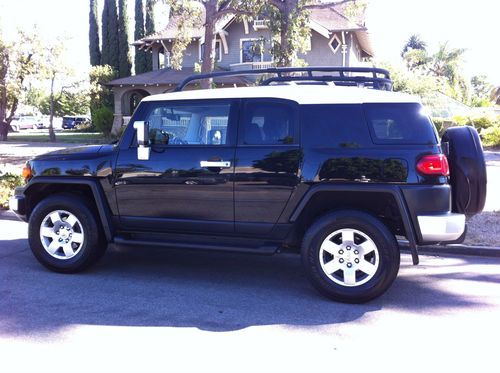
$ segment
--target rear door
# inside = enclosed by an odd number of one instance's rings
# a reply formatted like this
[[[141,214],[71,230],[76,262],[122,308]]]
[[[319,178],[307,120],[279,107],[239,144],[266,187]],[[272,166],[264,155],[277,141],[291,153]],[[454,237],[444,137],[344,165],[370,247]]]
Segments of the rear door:
[[[129,149],[121,149],[117,162],[115,178],[116,193],[121,222],[127,229],[216,233],[233,233],[234,229],[233,175],[238,101],[234,100],[182,101],[146,102],[141,105],[140,113],[135,118],[149,122],[151,145],[150,160],[137,160],[137,146],[135,138]]]
[[[299,145],[298,132],[298,104],[292,101],[276,99],[247,99],[242,101],[238,133],[238,143],[236,154],[234,194],[235,200],[235,228],[237,233],[258,234],[267,234],[271,231],[285,207],[289,198],[299,182],[298,174],[302,158],[302,153]]]

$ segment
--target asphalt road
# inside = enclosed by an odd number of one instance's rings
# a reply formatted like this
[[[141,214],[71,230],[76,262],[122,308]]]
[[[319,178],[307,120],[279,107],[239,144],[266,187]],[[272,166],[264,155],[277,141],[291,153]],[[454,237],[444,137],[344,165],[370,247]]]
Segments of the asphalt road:
[[[79,275],[62,275],[49,272],[37,263],[28,248],[26,237],[26,224],[18,221],[10,214],[0,213],[0,372],[267,372],[500,372],[499,352],[500,320],[500,259],[468,257],[423,257],[420,266],[412,267],[409,255],[404,255],[399,276],[389,292],[380,298],[365,305],[348,305],[331,302],[318,295],[305,280],[298,256],[280,255],[272,257],[143,248],[129,249],[110,248],[101,262],[89,271]]]

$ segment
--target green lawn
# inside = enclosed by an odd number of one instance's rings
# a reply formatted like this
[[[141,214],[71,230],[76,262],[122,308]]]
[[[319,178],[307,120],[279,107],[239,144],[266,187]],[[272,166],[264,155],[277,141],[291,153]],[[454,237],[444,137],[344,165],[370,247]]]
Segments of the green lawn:
[[[104,135],[100,133],[95,133],[64,132],[60,133],[56,133],[56,142],[63,143],[72,143],[95,144],[108,143],[110,140],[104,137]],[[10,133],[8,136],[8,140],[12,141],[21,142],[49,142],[49,137],[48,133]]]

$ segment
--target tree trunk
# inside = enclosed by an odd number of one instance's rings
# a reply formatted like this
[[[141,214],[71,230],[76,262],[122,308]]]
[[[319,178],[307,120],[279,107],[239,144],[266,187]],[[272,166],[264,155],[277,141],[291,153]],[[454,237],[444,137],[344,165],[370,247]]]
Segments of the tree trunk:
[[[49,138],[51,142],[56,142],[56,138],[53,127],[54,107],[54,86],[55,76],[53,75],[51,79],[50,101],[50,111],[49,132]]]
[[[214,52],[215,44],[214,31],[217,13],[217,0],[210,0],[204,3],[206,15],[205,24],[204,43],[204,47],[202,59],[201,72],[202,74],[206,74],[212,72],[214,67]],[[211,88],[212,83],[212,79],[203,79],[201,82],[201,88],[206,89]]]

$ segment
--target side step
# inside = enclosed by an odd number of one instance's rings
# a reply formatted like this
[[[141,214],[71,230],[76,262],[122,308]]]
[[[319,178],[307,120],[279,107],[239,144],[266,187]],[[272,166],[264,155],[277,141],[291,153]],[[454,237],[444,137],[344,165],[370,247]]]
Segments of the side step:
[[[272,255],[278,251],[278,246],[270,245],[266,245],[254,247],[237,246],[220,244],[216,245],[212,244],[206,244],[199,242],[194,243],[190,242],[172,241],[163,240],[161,241],[154,241],[131,238],[127,238],[120,236],[116,236],[114,239],[114,243],[118,245],[158,247],[188,249],[195,249],[215,251],[235,252],[264,255]]]

